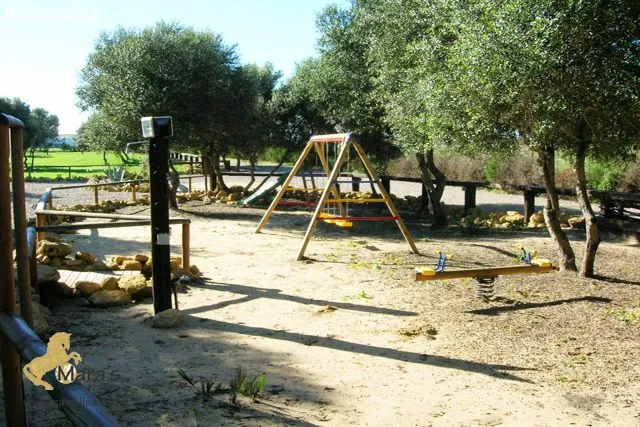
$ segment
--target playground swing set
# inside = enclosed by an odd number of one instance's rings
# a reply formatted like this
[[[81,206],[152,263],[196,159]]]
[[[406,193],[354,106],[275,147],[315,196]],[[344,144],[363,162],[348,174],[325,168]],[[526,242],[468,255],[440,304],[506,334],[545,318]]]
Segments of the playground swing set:
[[[403,236],[413,252],[419,254],[417,248],[402,219],[364,151],[351,133],[340,134],[318,135],[311,137],[289,174],[283,179],[278,180],[280,188],[254,232],[259,233],[268,222],[277,206],[282,204],[287,205],[294,203],[315,207],[312,217],[304,236],[303,242],[297,256],[297,260],[302,260],[309,242],[319,222],[330,223],[342,228],[350,228],[358,221],[395,221]],[[306,201],[293,202],[282,198],[294,188],[289,185],[301,170],[305,162],[312,152],[316,153],[322,167],[322,176],[326,181],[317,203]],[[342,197],[340,190],[340,184],[353,184],[353,177],[343,172],[344,166],[350,166],[352,150],[358,156],[366,171],[370,180],[359,183],[370,183],[376,186],[381,197],[377,198],[347,199]],[[384,203],[389,212],[387,216],[351,216],[349,208],[351,203]],[[332,153],[335,159],[332,169],[329,161]]]
[[[313,214],[304,236],[303,241],[297,256],[297,260],[304,260],[304,254],[319,222],[330,223],[342,228],[350,228],[358,221],[395,221],[399,229],[413,253],[420,254],[410,234],[386,190],[365,153],[351,133],[340,134],[318,135],[311,137],[290,173],[281,175],[275,184],[269,187],[267,191],[280,187],[257,227],[254,233],[259,233],[268,222],[277,206],[299,205],[314,208]],[[554,268],[549,260],[536,257],[521,247],[523,265],[519,265],[450,270],[446,270],[447,255],[439,251],[436,267],[416,267],[414,279],[420,281],[472,278],[476,280],[476,297],[489,298],[494,295],[494,282],[497,276],[545,273]],[[369,177],[368,181],[359,180],[360,183],[371,183],[373,190],[377,187],[380,197],[345,199],[340,191],[340,184],[353,184],[353,177],[350,171],[343,172],[345,165],[350,168],[352,150],[356,153]],[[390,213],[386,216],[358,216],[350,215],[349,204],[370,203],[384,203]],[[301,171],[306,161],[313,152],[317,155],[323,174]],[[285,200],[285,194],[292,191],[304,191],[305,200]],[[314,178],[325,179],[318,201],[313,201],[308,195],[317,193],[318,189]],[[300,172],[304,188],[295,188],[290,186],[292,181]],[[240,203],[246,205],[253,201],[249,198]],[[311,187],[307,186],[306,178],[311,178]],[[331,159],[334,167],[329,167]]]

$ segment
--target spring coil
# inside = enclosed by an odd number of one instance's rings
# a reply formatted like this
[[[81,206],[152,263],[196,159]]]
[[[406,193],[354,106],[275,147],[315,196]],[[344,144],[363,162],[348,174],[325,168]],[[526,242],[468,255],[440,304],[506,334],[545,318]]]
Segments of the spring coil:
[[[477,277],[476,280],[475,291],[475,295],[477,298],[488,299],[492,298],[495,293],[495,289],[494,285],[495,277]]]

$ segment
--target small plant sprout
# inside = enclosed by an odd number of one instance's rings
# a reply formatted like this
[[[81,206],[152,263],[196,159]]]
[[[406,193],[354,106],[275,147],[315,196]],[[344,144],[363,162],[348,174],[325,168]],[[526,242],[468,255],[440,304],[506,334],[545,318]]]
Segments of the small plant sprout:
[[[203,401],[207,401],[211,396],[224,392],[223,386],[213,380],[194,381],[183,369],[178,369],[177,373],[179,376],[196,390],[196,394],[200,396]],[[195,384],[199,383],[199,387]]]
[[[238,393],[250,398],[252,402],[256,402],[258,395],[264,391],[266,383],[266,374],[261,374],[255,377],[251,380],[247,380],[247,375],[243,368],[240,366],[236,368],[235,375],[230,382],[229,387],[229,399],[232,404],[236,405]]]

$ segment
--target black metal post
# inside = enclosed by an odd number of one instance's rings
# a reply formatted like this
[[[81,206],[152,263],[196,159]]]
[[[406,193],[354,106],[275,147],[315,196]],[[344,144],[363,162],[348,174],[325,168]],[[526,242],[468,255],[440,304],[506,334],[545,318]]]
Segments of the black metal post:
[[[171,308],[172,304],[171,300],[170,263],[169,222],[169,200],[168,195],[169,191],[167,178],[169,170],[168,162],[169,160],[168,137],[155,137],[150,140],[149,149],[150,183],[151,213],[152,265],[154,310],[156,314],[160,312]]]

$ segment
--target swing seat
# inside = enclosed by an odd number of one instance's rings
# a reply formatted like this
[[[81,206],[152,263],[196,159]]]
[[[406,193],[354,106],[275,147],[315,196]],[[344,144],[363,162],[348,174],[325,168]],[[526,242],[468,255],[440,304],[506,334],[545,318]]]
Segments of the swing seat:
[[[538,258],[531,260],[531,264],[534,265],[541,267],[548,267],[552,266],[552,264],[550,260],[542,258]]]
[[[433,268],[429,267],[416,267],[415,270],[418,273],[424,276],[434,276],[436,275],[436,271]]]
[[[345,220],[339,220],[335,221],[335,223],[338,227],[345,228],[351,228],[353,225],[353,223],[349,221]]]

